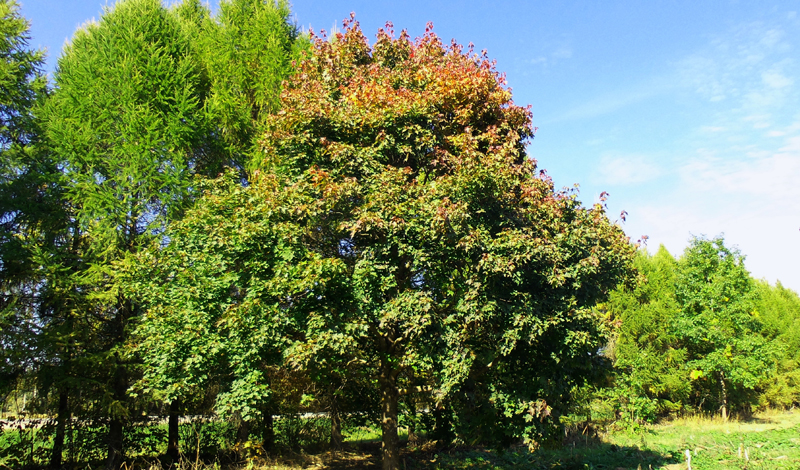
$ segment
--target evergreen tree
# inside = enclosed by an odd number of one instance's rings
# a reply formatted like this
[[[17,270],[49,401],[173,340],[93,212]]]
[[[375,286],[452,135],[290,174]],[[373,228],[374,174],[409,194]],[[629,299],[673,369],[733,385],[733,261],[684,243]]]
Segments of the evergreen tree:
[[[621,287],[614,292],[606,305],[615,321],[619,323],[616,340],[610,350],[617,373],[614,396],[621,415],[633,421],[652,421],[657,417],[683,410],[692,389],[685,366],[687,353],[671,326],[679,308],[674,294],[677,262],[664,247],[660,246],[655,255],[650,256],[644,250],[638,253],[635,265],[643,279],[634,289]]]
[[[81,255],[86,264],[79,277],[80,290],[87,293],[92,306],[81,313],[96,334],[84,360],[96,365],[91,371],[106,388],[99,396],[102,412],[110,417],[107,467],[116,469],[121,464],[124,424],[130,413],[127,391],[131,380],[131,358],[125,348],[129,324],[140,313],[138,300],[120,293],[114,264],[163,231],[168,222],[178,216],[184,208],[191,190],[193,172],[204,167],[210,126],[201,100],[207,93],[207,85],[188,38],[182,31],[180,21],[156,0],[124,0],[104,12],[99,22],[87,24],[75,34],[59,61],[55,76],[56,89],[42,112],[48,138],[64,169],[67,201],[73,207],[78,230],[85,241]]]
[[[214,146],[226,156],[204,171],[208,176],[217,176],[225,166],[244,170],[253,154],[258,152],[257,140],[263,131],[264,120],[267,115],[277,110],[282,82],[292,71],[292,62],[308,45],[291,22],[288,2],[281,0],[221,0],[217,15],[212,17],[209,10],[197,0],[185,0],[175,6],[174,11],[181,21],[184,32],[189,37],[209,83],[208,94],[205,98],[205,109],[214,125]]]
[[[40,237],[42,224],[48,222],[45,214],[48,208],[41,204],[52,201],[41,191],[52,169],[46,161],[42,161],[43,154],[37,146],[39,134],[32,112],[34,106],[46,93],[46,82],[41,70],[43,63],[43,52],[29,49],[28,23],[19,13],[19,5],[14,0],[1,0],[0,5],[0,306],[3,339],[0,343],[3,357],[0,366],[0,387],[12,386],[16,378],[26,369],[27,363],[33,356],[30,352],[33,340],[38,278],[28,242],[31,237]]]
[[[775,374],[763,385],[763,392],[759,398],[761,406],[788,408],[800,405],[800,296],[795,292],[785,287],[779,282],[772,286],[765,281],[757,281],[754,315],[759,319],[763,326],[762,335],[769,340],[776,343],[783,352],[777,361]]]
[[[76,386],[73,375],[75,344],[90,344],[91,330],[75,322],[78,302],[83,298],[75,291],[74,275],[80,263],[80,231],[73,223],[70,206],[64,199],[64,188],[58,163],[50,149],[35,114],[47,96],[46,82],[41,70],[44,54],[28,49],[28,22],[19,16],[17,2],[4,0],[0,4],[0,27],[2,34],[0,45],[0,101],[2,108],[0,112],[0,211],[3,222],[0,232],[0,284],[2,288],[2,386],[11,386],[23,373],[29,384],[38,387],[41,411],[48,412],[53,409],[51,401],[55,401],[56,427],[51,456],[51,467],[60,468],[69,408],[68,397],[70,388]]]

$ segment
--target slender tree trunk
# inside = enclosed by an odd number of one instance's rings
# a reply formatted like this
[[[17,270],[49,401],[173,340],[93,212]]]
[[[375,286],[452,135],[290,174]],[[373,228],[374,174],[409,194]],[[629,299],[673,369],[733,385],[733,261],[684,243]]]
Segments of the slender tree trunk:
[[[250,431],[250,426],[249,422],[239,418],[239,420],[236,437],[237,443],[245,443],[249,439]]]
[[[343,439],[341,431],[341,419],[339,411],[338,402],[335,394],[331,399],[330,415],[331,423],[331,433],[330,444],[332,448],[337,449],[341,448],[343,443]]]
[[[406,403],[409,411],[408,428],[408,442],[412,444],[418,442],[418,437],[416,431],[416,421],[417,417],[416,410],[416,405],[414,402],[413,396],[410,394],[406,400]]]
[[[123,448],[123,442],[124,416],[121,410],[118,410],[112,414],[109,428],[108,441],[108,449],[106,465],[106,470],[118,470],[121,466],[124,457]],[[114,376],[113,394],[116,401],[123,404],[127,398],[127,370],[123,364],[117,364]]]
[[[178,461],[180,457],[179,438],[179,415],[180,405],[179,400],[175,399],[170,404],[168,422],[168,441],[167,454],[172,460],[174,462]]]
[[[273,450],[275,446],[274,420],[273,418],[272,409],[268,409],[265,413],[263,422],[262,445],[264,449],[269,452]]]
[[[399,470],[399,450],[398,423],[398,410],[399,392],[396,382],[396,373],[389,364],[383,363],[381,369],[380,383],[381,389],[382,417],[381,421],[382,435],[382,452],[383,470]]]
[[[721,409],[721,413],[723,420],[728,421],[728,399],[726,386],[725,381],[724,373],[720,372],[721,399],[722,404]]]
[[[66,423],[69,418],[68,395],[68,390],[64,388],[59,391],[59,397],[57,417],[56,430],[52,451],[50,466],[53,469],[57,469],[61,468],[64,448]]]

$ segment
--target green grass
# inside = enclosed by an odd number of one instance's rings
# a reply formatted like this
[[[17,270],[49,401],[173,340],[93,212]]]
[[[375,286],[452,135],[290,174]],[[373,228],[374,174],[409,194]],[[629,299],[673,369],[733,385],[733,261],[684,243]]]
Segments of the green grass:
[[[415,462],[415,468],[430,470],[459,469],[489,470],[512,469],[652,469],[675,470],[687,468],[685,451],[689,450],[692,455],[692,468],[697,470],[760,469],[800,469],[800,411],[764,413],[748,421],[727,421],[696,417],[643,428],[636,432],[617,431],[580,443],[555,450],[541,450],[531,453],[524,450],[501,452],[480,449],[436,454],[427,459]]]

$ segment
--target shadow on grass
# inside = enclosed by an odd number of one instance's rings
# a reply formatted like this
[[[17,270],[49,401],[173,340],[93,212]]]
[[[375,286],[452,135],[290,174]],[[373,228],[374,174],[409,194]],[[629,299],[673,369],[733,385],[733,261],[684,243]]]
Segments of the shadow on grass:
[[[605,442],[594,445],[553,450],[539,450],[532,453],[523,448],[500,451],[485,449],[467,449],[436,453],[431,456],[416,455],[412,452],[405,455],[407,469],[472,469],[477,470],[518,469],[533,470],[557,468],[566,470],[571,469],[640,469],[657,468],[682,461],[680,456],[666,455],[650,450],[641,450],[635,447],[619,447]]]
[[[678,455],[663,454],[650,450],[641,450],[635,447],[621,447],[607,443],[595,442],[588,445],[548,450],[540,450],[532,453],[523,447],[503,451],[483,448],[460,448],[448,450],[427,449],[423,447],[405,447],[401,454],[401,468],[405,470],[443,470],[447,469],[462,470],[489,470],[512,469],[530,470],[551,469],[608,469],[612,470],[660,468],[666,465],[682,462],[682,456]],[[342,451],[329,453],[323,468],[348,470],[380,468],[380,443],[371,442],[349,447]]]

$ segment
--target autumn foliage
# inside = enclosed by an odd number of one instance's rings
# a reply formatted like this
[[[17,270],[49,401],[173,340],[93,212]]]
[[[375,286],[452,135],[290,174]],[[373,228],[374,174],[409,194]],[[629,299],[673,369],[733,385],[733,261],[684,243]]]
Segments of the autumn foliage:
[[[300,366],[321,361],[364,364],[360,372],[377,379],[381,403],[385,468],[396,468],[399,400],[412,412],[420,402],[439,410],[432,433],[462,441],[508,443],[520,438],[535,446],[568,400],[570,389],[590,377],[602,336],[600,319],[590,308],[629,273],[634,248],[619,228],[608,220],[601,205],[584,209],[572,191],[559,191],[524,150],[534,134],[530,110],[514,104],[504,78],[487,57],[454,43],[446,47],[429,26],[423,36],[412,41],[404,31],[396,38],[389,23],[371,47],[352,17],[334,38],[315,37],[312,50],[298,65],[298,72],[285,84],[279,112],[268,119],[263,161],[254,163],[255,174],[277,175],[289,189],[303,188],[304,248],[336,265],[339,278],[329,291],[322,284],[313,292],[326,302],[308,313],[302,340],[289,353]]]

